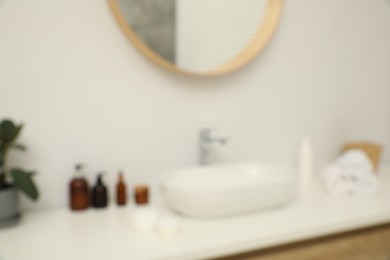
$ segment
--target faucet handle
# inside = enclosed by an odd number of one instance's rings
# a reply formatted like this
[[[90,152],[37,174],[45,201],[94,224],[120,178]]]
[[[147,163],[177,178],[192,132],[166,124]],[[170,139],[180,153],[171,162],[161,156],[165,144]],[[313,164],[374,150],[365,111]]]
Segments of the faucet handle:
[[[225,145],[227,143],[228,139],[224,137],[220,137],[215,135],[213,132],[213,128],[205,127],[206,128],[201,128],[199,132],[199,161],[201,165],[204,165],[210,163],[210,151],[214,143],[217,143],[221,145]]]
[[[201,128],[199,132],[201,135],[207,135],[211,134],[212,130],[212,128],[208,127],[203,127],[205,128]]]
[[[221,145],[225,145],[228,141],[228,138],[226,137],[217,137],[219,136],[214,134],[215,130],[219,130],[218,129],[217,127],[206,127],[200,129],[200,135],[201,137],[206,139],[209,142],[217,142],[221,144]]]
[[[211,134],[219,131],[220,128],[215,126],[211,126],[213,127],[204,127],[200,129],[200,133],[209,134]]]

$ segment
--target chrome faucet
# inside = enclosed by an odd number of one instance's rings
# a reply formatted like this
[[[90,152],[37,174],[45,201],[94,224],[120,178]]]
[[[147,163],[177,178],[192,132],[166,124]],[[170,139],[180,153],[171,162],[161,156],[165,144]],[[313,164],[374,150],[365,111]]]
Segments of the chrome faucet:
[[[204,128],[199,131],[199,164],[202,165],[210,164],[211,162],[210,157],[212,145],[215,143],[220,143],[218,144],[225,145],[229,139],[213,136],[212,131],[210,128]]]

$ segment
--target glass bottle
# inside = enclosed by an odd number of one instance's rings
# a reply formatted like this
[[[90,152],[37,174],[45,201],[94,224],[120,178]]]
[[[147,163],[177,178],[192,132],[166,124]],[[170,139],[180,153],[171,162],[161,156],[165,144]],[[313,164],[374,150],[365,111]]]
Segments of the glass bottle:
[[[123,173],[121,172],[119,173],[118,182],[116,188],[116,196],[117,204],[120,205],[126,205],[127,199],[127,192],[126,185],[124,181]]]
[[[148,204],[149,199],[149,195],[148,186],[146,185],[136,185],[134,189],[134,198],[135,202],[137,205],[141,205]]]
[[[108,203],[108,194],[106,186],[104,184],[102,179],[103,175],[102,173],[99,173],[97,178],[97,182],[95,186],[93,187],[92,192],[92,203],[93,207],[98,208],[103,208],[107,207]]]
[[[89,204],[88,187],[88,183],[83,173],[83,166],[80,164],[76,164],[75,168],[75,172],[74,176],[70,182],[69,186],[70,200],[70,208],[74,211],[87,209]]]

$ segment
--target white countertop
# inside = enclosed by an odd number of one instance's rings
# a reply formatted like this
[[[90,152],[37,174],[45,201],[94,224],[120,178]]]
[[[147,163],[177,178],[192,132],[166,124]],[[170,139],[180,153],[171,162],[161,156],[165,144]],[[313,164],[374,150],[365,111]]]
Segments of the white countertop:
[[[119,208],[114,205],[105,210],[97,210],[91,209],[84,212],[72,212],[65,208],[50,209],[32,212],[25,214],[22,223],[15,227],[0,230],[0,260],[7,260],[55,260],[113,259],[117,260],[160,259],[172,260],[177,259],[206,259],[259,249],[341,232],[367,227],[390,222],[390,167],[381,171],[381,176],[383,187],[381,194],[374,198],[336,198],[326,195],[318,183],[314,181],[300,187],[296,198],[291,204],[278,209],[222,219],[206,220],[180,218],[182,229],[178,236],[170,238],[158,236],[157,234],[141,234],[134,231],[131,220],[132,207]],[[153,205],[165,212],[169,212],[164,206],[161,198],[156,198]]]

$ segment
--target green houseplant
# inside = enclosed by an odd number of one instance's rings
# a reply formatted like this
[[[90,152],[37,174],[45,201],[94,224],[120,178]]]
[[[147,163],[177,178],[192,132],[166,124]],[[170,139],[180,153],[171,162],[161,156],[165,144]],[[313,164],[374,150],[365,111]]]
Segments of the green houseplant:
[[[7,159],[9,152],[13,149],[21,150],[23,151],[27,148],[23,145],[16,143],[16,140],[20,133],[23,127],[23,124],[17,125],[12,121],[8,119],[5,119],[0,122],[0,227],[13,224],[20,216],[17,194],[19,190],[25,193],[31,200],[38,200],[39,194],[33,179],[34,172],[24,170],[21,168],[8,168]]]

